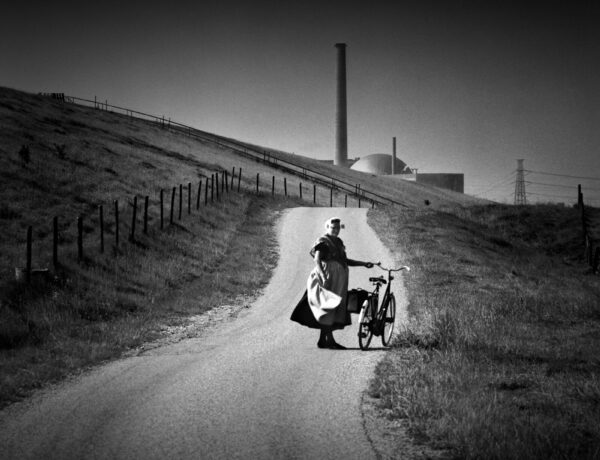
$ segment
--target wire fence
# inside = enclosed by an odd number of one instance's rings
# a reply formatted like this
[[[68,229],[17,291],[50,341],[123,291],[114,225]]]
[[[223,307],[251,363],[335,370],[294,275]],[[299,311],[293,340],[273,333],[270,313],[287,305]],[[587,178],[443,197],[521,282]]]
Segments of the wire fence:
[[[203,131],[167,118],[109,104],[108,100],[99,101],[96,97],[92,100],[69,96],[59,93],[51,93],[53,98],[68,102],[122,114],[129,117],[141,119],[155,123],[166,129],[179,132],[196,139],[213,143],[219,146],[229,148],[238,154],[264,163],[270,166],[300,177],[304,180],[309,180],[320,185],[330,187],[341,192],[349,194],[361,199],[371,201],[378,205],[394,205],[407,208],[409,205],[364,188],[361,184],[353,184],[314,169],[273,155],[267,151],[232,139]]]
[[[222,202],[222,198],[232,193],[248,193],[253,195],[290,197],[311,202],[317,206],[375,207],[375,201],[349,197],[348,193],[343,195],[343,204],[341,195],[329,187],[329,202],[322,202],[321,190],[317,184],[298,184],[297,194],[288,188],[287,177],[276,179],[275,174],[268,181],[257,172],[255,182],[254,177],[242,180],[243,173],[242,169],[233,167],[231,172],[224,170],[217,171],[194,184],[190,182],[176,186],[160,189],[157,197],[151,200],[149,195],[134,196],[125,200],[116,200],[108,204],[104,203],[96,206],[95,214],[80,214],[74,219],[55,216],[52,222],[52,267],[56,270],[60,268],[62,258],[74,253],[79,264],[89,259],[93,253],[103,254],[109,249],[116,257],[120,252],[120,247],[124,244],[137,244],[141,234],[148,236],[150,223],[157,231],[172,228],[187,215],[191,216],[194,212],[201,213],[202,203],[205,207]],[[25,268],[18,267],[15,274],[17,281],[31,282],[32,277],[39,276],[44,277],[50,274],[50,268],[33,268],[33,226],[27,226]],[[72,231],[71,222],[76,222],[76,253],[61,243],[65,234]],[[47,239],[41,238],[34,243],[49,245]],[[276,183],[283,184],[283,191],[276,187]],[[44,265],[44,260],[38,260],[38,267]],[[45,253],[38,247],[36,253]]]
[[[363,200],[371,203],[371,206],[389,204],[408,207],[408,205],[381,195],[364,188],[361,184],[351,184],[314,169],[277,157],[265,150],[225,137],[203,131],[167,118],[109,104],[107,100],[99,101],[96,97],[92,100],[69,96],[62,93],[43,93],[43,95],[65,102],[73,103],[122,114],[129,117],[145,120],[157,124],[163,128],[179,132],[193,138],[213,143],[218,146],[228,148],[238,154],[266,164],[272,167],[300,177],[313,183],[313,203],[317,201],[317,185],[324,186],[330,190],[330,206],[333,206],[334,192],[345,193],[344,206],[348,206],[348,196],[354,198],[360,207]],[[600,248],[598,244],[600,231],[600,214],[597,209],[584,205],[581,185],[578,185],[577,205],[581,210],[585,257],[594,272],[598,272],[600,261]],[[573,179],[583,179],[593,181],[600,181],[598,177],[587,177],[530,170],[524,170],[527,176],[535,174]],[[513,177],[515,171],[475,196],[485,194],[499,186],[514,184]],[[548,194],[543,191],[529,191],[528,194],[539,197],[569,200],[573,199],[571,195],[557,195],[553,192]],[[527,180],[526,185],[547,187],[572,188],[568,185],[547,183]],[[130,241],[135,241],[135,222],[137,210],[137,201],[135,197],[132,205],[133,213]],[[28,231],[27,279],[31,277],[30,240],[31,227]],[[148,196],[144,202],[144,232],[147,225]],[[176,189],[172,188],[170,224],[172,219]],[[118,204],[115,209],[116,230],[114,234],[118,244]],[[302,199],[310,193],[310,186],[304,196],[302,183],[299,183],[299,198]],[[256,175],[256,193],[260,193],[260,174]],[[163,193],[161,189],[161,228],[163,228]],[[211,201],[215,195],[214,185],[211,181]],[[272,179],[272,193],[275,193],[275,175]],[[83,219],[78,218],[78,228],[83,228]],[[287,183],[284,177],[285,196],[287,196]],[[200,203],[200,186],[196,202]],[[204,197],[208,203],[208,187]],[[227,183],[225,171],[222,184]],[[182,193],[180,184],[179,198],[181,203]],[[238,183],[238,192],[241,179],[241,168]],[[83,238],[79,230],[78,242]],[[600,189],[589,188],[593,192]],[[218,184],[215,191],[218,195]]]

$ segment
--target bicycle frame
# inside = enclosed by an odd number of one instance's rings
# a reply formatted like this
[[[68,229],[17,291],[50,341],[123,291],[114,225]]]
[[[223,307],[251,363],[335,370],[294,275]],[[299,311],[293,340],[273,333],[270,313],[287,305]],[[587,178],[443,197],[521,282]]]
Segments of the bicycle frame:
[[[384,293],[383,300],[381,304],[383,309],[388,304],[388,300],[390,296],[391,290],[391,281],[395,279],[392,275],[392,272],[400,271],[405,270],[409,271],[411,269],[406,266],[402,266],[396,269],[385,268],[380,265],[382,264],[376,264],[379,268],[387,272],[387,280],[384,281],[386,283],[376,282],[376,286],[371,296],[378,301],[374,305],[374,311],[375,317],[379,312],[379,293],[381,284],[386,284],[386,288]]]

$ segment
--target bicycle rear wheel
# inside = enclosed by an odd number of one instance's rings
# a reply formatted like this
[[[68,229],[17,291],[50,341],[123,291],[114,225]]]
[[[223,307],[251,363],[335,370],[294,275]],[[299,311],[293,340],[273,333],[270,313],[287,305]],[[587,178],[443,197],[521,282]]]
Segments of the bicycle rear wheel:
[[[371,327],[373,319],[373,309],[370,298],[364,303],[359,315],[359,325],[358,336],[359,346],[361,350],[366,350],[368,347],[372,338],[373,334]]]
[[[391,293],[388,299],[387,306],[383,306],[382,308],[385,312],[383,320],[382,342],[383,346],[388,346],[390,342],[392,336],[394,325],[396,309],[396,303],[394,295]]]

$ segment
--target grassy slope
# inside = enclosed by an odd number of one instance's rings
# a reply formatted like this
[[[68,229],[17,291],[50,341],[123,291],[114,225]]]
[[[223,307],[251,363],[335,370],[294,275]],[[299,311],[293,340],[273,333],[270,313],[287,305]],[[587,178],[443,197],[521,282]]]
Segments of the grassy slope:
[[[195,193],[197,183],[218,170],[243,169],[244,188],[254,189],[257,172],[261,174],[261,187],[267,191],[271,188],[271,176],[276,175],[276,189],[281,195],[283,186],[283,175],[281,171],[234,154],[230,150],[170,132],[155,124],[112,113],[66,103],[0,87],[0,124],[2,140],[0,147],[0,166],[1,188],[0,221],[4,237],[0,243],[0,250],[4,256],[0,262],[0,280],[10,277],[15,267],[23,265],[24,246],[27,225],[34,225],[34,240],[50,236],[52,217],[59,216],[62,236],[68,243],[75,240],[74,221],[81,212],[89,223],[87,230],[91,232],[97,221],[97,205],[108,207],[114,199],[120,200],[124,211],[134,195],[149,195],[151,203],[150,218],[156,221],[159,190],[192,182]],[[337,173],[350,183],[357,183],[386,194],[397,200],[423,207],[426,199],[436,208],[475,201],[462,195],[426,187],[419,184],[392,181],[353,171],[340,171],[330,166],[301,157],[270,150],[282,157],[286,157],[312,168]],[[294,176],[287,176],[289,195],[297,196],[300,179]],[[47,265],[48,253],[34,243],[34,253],[42,266]],[[29,146],[31,162],[25,165],[18,154],[23,144]],[[320,204],[329,204],[329,193],[321,187],[317,199]],[[312,192],[308,191],[309,184],[304,181],[304,197],[312,202]],[[343,196],[335,196],[335,204],[340,205],[344,200]],[[121,219],[128,226],[128,219]]]
[[[370,393],[380,398],[381,406],[390,417],[402,421],[416,440],[447,451],[449,455],[465,458],[597,458],[600,451],[600,361],[600,282],[577,256],[581,251],[579,213],[573,209],[550,206],[515,207],[487,206],[467,209],[455,214],[435,213],[370,213],[372,224],[383,229],[387,244],[398,251],[398,260],[413,266],[413,271],[404,277],[409,296],[410,325],[402,331],[393,350],[380,365]]]
[[[231,150],[174,133],[152,123],[0,87],[0,197],[1,257],[0,262],[0,405],[24,396],[33,388],[61,378],[79,368],[118,356],[125,350],[155,337],[168,325],[185,324],[189,318],[217,305],[244,302],[244,297],[252,295],[267,281],[276,256],[272,225],[278,208],[302,204],[294,199],[280,200],[268,198],[272,176],[276,176],[277,194],[282,195],[283,172],[234,154]],[[52,218],[58,215],[60,236],[59,257],[61,265],[50,280],[36,280],[32,290],[14,282],[14,268],[24,266],[26,227],[33,225],[33,267],[51,267]],[[204,204],[204,183],[215,171],[228,170],[243,168],[242,190],[254,191],[257,172],[267,196],[257,198],[250,194],[235,195],[205,208]],[[159,230],[158,190],[165,189],[165,212],[168,216],[171,187],[192,182],[194,199],[198,182],[202,181],[201,209],[186,216],[184,191],[184,218],[163,231]],[[414,190],[413,199],[421,204],[427,198],[436,206],[455,205],[466,198],[410,184],[398,188],[377,189],[403,201],[408,190]],[[140,235],[138,219],[138,243],[132,246],[125,241],[129,231],[133,196],[149,196],[149,236]],[[76,264],[76,216],[84,216],[85,263]],[[345,180],[372,188],[381,187],[382,181],[360,173],[343,171]],[[98,207],[103,204],[107,252],[99,254]],[[112,201],[120,200],[120,246],[114,247],[115,228]],[[289,194],[297,196],[301,179],[287,175]],[[292,156],[309,167],[336,170],[305,158]],[[319,189],[317,203],[329,203],[329,191]],[[30,151],[28,163],[19,152],[25,144]],[[309,185],[304,181],[305,199],[312,203],[312,194],[306,194]],[[335,204],[343,203],[343,196],[335,196]]]
[[[204,186],[200,209],[187,216],[184,200],[183,219],[159,231],[157,200],[159,189],[193,181],[195,199],[197,181],[222,168],[241,167],[250,172],[258,165],[223,150],[166,131],[147,123],[9,90],[0,90],[0,105],[3,141],[0,146],[1,196],[0,223],[2,234],[0,276],[0,405],[16,399],[48,381],[59,379],[78,368],[120,355],[125,350],[157,337],[166,325],[186,324],[187,319],[217,305],[246,303],[268,280],[277,255],[272,224],[279,209],[300,204],[293,197],[285,200],[245,193],[227,195],[217,203],[204,205]],[[26,225],[34,225],[34,267],[51,267],[51,223],[54,215],[59,216],[61,243],[59,247],[61,266],[52,280],[36,280],[32,289],[14,282],[13,267],[24,265]],[[132,195],[150,194],[149,236],[138,233],[137,245],[127,243]],[[79,266],[75,261],[75,218],[80,213],[85,216],[85,262]],[[114,222],[110,205],[113,199],[121,200],[121,243],[118,249],[113,248]],[[98,253],[97,204],[105,204],[106,253]],[[24,165],[18,153],[22,144],[29,145],[31,160]],[[63,158],[54,144],[65,145]],[[281,174],[263,167],[261,174]],[[242,190],[255,185],[251,182],[242,185]]]

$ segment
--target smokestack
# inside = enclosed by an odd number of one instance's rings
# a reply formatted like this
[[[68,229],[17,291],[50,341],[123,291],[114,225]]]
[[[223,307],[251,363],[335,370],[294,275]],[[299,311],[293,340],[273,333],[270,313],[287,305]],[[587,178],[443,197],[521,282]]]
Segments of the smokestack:
[[[342,43],[338,43],[334,45],[337,49],[337,95],[336,118],[336,151],[334,161],[334,165],[347,167],[347,111],[346,88],[346,44]]]
[[[392,175],[396,174],[396,137],[393,137],[393,149],[392,158],[391,173]]]

